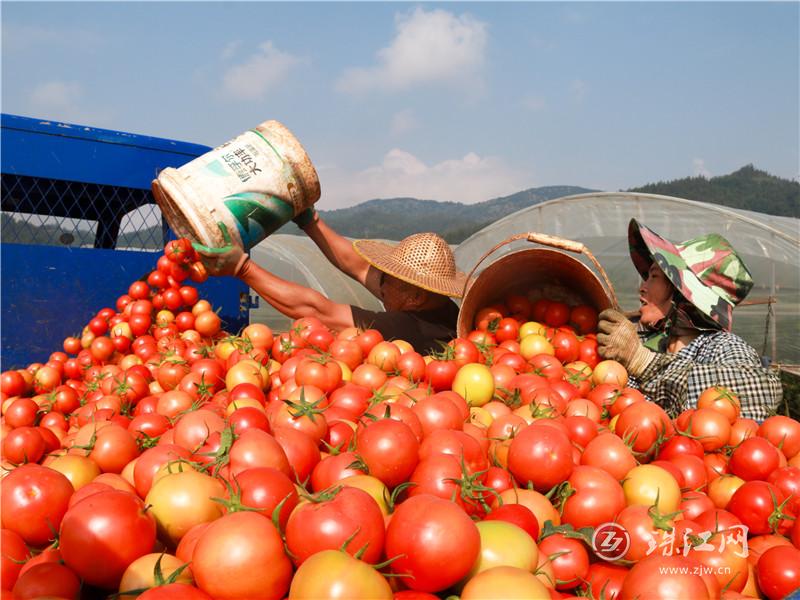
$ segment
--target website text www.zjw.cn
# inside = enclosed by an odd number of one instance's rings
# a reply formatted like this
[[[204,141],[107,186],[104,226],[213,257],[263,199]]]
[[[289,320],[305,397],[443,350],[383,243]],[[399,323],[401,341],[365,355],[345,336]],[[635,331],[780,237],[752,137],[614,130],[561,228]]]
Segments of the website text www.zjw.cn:
[[[695,565],[691,566],[671,567],[659,567],[658,571],[660,575],[697,575],[701,576],[706,575],[710,575],[714,576],[719,575],[732,575],[731,567],[727,566],[713,567],[702,565]]]

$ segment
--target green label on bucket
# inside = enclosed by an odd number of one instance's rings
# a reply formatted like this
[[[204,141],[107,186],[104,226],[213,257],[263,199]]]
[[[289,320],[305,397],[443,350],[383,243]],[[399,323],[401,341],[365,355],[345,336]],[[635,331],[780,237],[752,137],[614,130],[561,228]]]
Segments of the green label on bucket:
[[[244,247],[249,250],[290,220],[293,216],[293,209],[292,205],[274,196],[255,192],[232,194],[224,198],[223,202],[236,220],[241,239]]]

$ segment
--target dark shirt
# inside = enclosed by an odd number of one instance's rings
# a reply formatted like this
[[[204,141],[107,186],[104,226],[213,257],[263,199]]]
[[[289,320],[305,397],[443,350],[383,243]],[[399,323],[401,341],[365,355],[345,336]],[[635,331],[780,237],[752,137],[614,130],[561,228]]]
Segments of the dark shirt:
[[[446,303],[440,307],[435,309],[415,312],[397,311],[369,311],[356,306],[351,306],[354,325],[362,329],[376,329],[382,334],[385,340],[401,339],[410,343],[416,351],[423,355],[442,349],[440,342],[446,343],[455,338],[459,309],[455,302],[449,299]]]

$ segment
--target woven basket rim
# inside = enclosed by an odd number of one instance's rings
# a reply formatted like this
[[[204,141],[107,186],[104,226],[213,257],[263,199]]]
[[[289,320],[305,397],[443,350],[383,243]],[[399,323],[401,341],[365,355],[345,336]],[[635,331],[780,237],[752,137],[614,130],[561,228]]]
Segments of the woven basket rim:
[[[392,244],[376,240],[354,240],[353,245],[357,253],[371,265],[379,270],[418,287],[437,294],[458,298],[462,296],[467,275],[456,268],[454,258],[451,253],[449,257],[443,257],[448,264],[442,265],[446,268],[452,268],[453,274],[450,278],[437,274],[423,273],[396,259],[392,253],[404,240],[397,244]]]

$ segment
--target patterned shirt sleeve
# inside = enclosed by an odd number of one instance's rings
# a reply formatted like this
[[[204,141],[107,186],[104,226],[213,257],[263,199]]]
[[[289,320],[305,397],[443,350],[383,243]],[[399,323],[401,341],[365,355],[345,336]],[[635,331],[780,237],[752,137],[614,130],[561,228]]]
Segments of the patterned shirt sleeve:
[[[739,337],[727,331],[701,335],[676,354],[659,354],[635,382],[637,387],[650,399],[661,405],[673,418],[684,410],[696,407],[699,395],[706,389],[715,385],[728,387],[739,397],[741,404],[741,416],[761,422],[773,414],[782,398],[782,390],[779,374],[763,367],[756,350]]]

